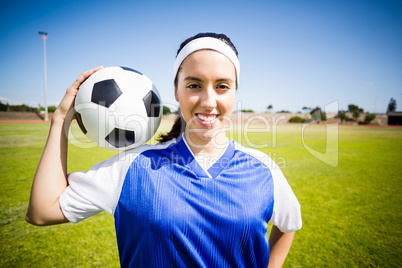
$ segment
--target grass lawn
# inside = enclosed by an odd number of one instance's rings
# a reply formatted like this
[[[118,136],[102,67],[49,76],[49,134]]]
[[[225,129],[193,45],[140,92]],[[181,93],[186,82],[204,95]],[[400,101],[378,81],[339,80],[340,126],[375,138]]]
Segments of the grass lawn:
[[[387,267],[399,267],[402,262],[401,238],[402,206],[401,190],[402,128],[379,128],[340,126],[337,150],[329,152],[337,157],[337,166],[332,166],[318,159],[306,150],[301,138],[302,124],[294,125],[279,125],[275,131],[250,133],[246,135],[236,133],[233,137],[245,145],[269,143],[266,147],[260,149],[269,155],[280,165],[302,206],[303,228],[296,233],[295,239],[284,267],[355,267],[360,266]],[[119,267],[118,255],[114,228],[113,217],[106,213],[101,213],[80,223],[46,227],[31,226],[24,221],[33,176],[46,140],[49,124],[0,124],[0,226],[1,230],[0,259],[0,267]],[[117,152],[96,148],[86,149],[71,145],[69,149],[69,172],[88,169],[94,164],[110,157]],[[325,126],[313,125],[305,129],[304,143],[318,152],[325,153],[326,137]],[[81,139],[78,127],[74,125],[75,137]]]

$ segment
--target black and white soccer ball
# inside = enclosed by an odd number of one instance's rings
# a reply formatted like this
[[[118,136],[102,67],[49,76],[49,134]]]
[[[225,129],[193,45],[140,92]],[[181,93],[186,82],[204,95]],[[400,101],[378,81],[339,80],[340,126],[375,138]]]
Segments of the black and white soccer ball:
[[[98,71],[89,77],[80,87],[75,100],[75,116],[80,128],[87,137],[98,145],[107,149],[124,150],[135,148],[147,142],[155,133],[160,124],[162,115],[162,108],[161,99],[157,89],[151,80],[143,74],[133,69],[125,67],[108,67]]]

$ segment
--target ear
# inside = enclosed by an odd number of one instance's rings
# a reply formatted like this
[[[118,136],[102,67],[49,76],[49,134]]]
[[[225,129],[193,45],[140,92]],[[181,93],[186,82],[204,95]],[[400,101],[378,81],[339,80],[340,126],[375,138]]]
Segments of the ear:
[[[175,98],[178,103],[179,101],[179,99],[177,91],[177,87],[175,87]]]

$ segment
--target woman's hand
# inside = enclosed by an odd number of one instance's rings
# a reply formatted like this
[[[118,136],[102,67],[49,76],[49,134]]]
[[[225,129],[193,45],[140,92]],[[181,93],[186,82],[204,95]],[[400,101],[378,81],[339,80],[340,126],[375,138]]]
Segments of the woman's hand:
[[[63,98],[55,112],[52,118],[54,118],[51,120],[65,120],[67,115],[74,105],[75,98],[82,83],[90,76],[97,71],[103,68],[103,66],[100,66],[93,69],[87,71],[81,74],[77,79],[67,90]]]

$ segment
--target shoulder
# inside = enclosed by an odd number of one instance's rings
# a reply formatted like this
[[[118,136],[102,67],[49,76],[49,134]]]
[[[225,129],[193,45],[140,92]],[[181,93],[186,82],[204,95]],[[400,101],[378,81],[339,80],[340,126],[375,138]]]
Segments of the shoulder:
[[[176,140],[175,139],[162,143],[160,143],[153,145],[146,144],[126,151],[121,152],[110,159],[108,160],[112,162],[123,160],[121,161],[124,161],[130,163],[140,156],[148,152],[155,151],[162,151],[166,149],[170,146],[175,144]]]
[[[237,142],[233,141],[235,149],[235,151],[240,152],[241,152],[260,162],[270,169],[279,169],[279,168],[275,162],[274,162],[270,156],[259,150],[252,148],[246,147],[242,145]]]
[[[77,222],[93,215],[103,210],[113,214],[122,191],[122,188],[131,165],[140,156],[153,150],[162,150],[167,148],[176,141],[173,140],[169,142],[153,145],[145,145],[129,150],[121,152],[106,160],[95,165],[87,171],[72,172],[68,176],[69,185],[60,197],[60,205],[65,216],[72,222]],[[130,178],[137,174],[131,173]]]
[[[102,162],[98,163],[91,167],[89,171],[77,172],[71,173],[70,175],[77,174],[83,174],[92,175],[97,173],[101,173],[105,174],[108,173],[112,175],[120,177],[122,176],[124,177],[131,164],[140,156],[146,154],[146,152],[157,150],[161,150],[165,149],[176,142],[173,140],[171,141],[154,145],[143,145],[129,150],[123,151]],[[70,176],[70,179],[74,178],[76,176]]]

